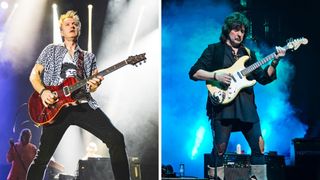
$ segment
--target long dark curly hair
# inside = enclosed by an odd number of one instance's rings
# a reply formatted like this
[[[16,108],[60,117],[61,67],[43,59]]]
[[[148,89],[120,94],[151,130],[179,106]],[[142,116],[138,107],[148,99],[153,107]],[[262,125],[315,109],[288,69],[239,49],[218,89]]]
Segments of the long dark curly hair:
[[[245,30],[244,39],[245,39],[247,34],[246,31],[248,30],[249,26],[249,21],[245,15],[239,12],[234,12],[225,18],[220,37],[220,41],[222,42],[226,42],[227,39],[231,30],[234,29],[241,29],[242,26],[244,26]]]

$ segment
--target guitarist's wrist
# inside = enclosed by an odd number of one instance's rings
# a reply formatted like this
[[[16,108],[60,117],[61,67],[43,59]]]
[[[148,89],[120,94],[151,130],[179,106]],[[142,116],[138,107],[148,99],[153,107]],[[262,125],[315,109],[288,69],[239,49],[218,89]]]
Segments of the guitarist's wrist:
[[[93,87],[93,86],[87,84],[86,88],[87,92],[91,93],[96,91],[97,89],[97,87]]]
[[[43,88],[39,93],[40,98],[41,96],[45,90],[48,90],[45,88]]]
[[[216,73],[214,72],[213,71],[212,80],[217,80],[216,77]]]
[[[276,59],[271,62],[271,66],[275,69],[279,63],[279,59]]]

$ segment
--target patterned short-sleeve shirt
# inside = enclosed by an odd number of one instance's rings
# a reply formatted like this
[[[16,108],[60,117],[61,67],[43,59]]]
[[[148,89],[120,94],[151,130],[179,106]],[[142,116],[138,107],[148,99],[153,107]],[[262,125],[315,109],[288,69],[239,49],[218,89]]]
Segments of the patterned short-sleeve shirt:
[[[44,68],[42,76],[42,81],[45,86],[56,86],[60,84],[61,84],[61,78],[64,78],[60,75],[64,73],[62,73],[62,69],[63,61],[68,51],[64,44],[49,44],[49,45],[45,47],[38,58],[36,62],[37,64],[41,64]],[[73,59],[74,59],[76,64],[79,59],[79,55],[81,51],[82,52],[84,57],[83,56],[84,66],[84,73],[86,77],[88,77],[92,74],[93,70],[97,69],[96,63],[96,59],[94,54],[83,50],[77,45]],[[86,98],[88,102],[89,106],[95,109],[99,107],[96,101],[94,100],[89,92],[85,92]]]

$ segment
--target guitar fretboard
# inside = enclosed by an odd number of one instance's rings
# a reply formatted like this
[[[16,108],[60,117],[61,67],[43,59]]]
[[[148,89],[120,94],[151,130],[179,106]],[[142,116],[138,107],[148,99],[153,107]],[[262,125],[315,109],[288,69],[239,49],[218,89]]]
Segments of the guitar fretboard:
[[[69,87],[70,93],[72,93],[77,90],[86,85],[89,80],[99,75],[100,76],[104,76],[111,73],[120,68],[123,67],[128,64],[127,61],[128,60],[123,60],[125,61],[122,61],[112,66],[101,71],[96,75],[93,75],[89,77],[79,81],[75,84]]]
[[[241,74],[245,76],[247,75],[259,67],[263,65],[269,61],[275,58],[276,57],[276,53],[275,52],[271,54],[262,59],[263,60],[258,61],[255,63],[247,67],[241,71]],[[286,46],[282,47],[286,50],[288,49],[288,46]]]

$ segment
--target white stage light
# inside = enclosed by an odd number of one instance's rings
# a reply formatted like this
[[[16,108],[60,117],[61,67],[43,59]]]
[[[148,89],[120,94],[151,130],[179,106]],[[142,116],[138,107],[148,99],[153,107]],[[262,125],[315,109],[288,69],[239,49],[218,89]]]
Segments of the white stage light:
[[[58,15],[57,4],[52,4],[53,18],[53,43],[56,44],[62,43],[62,40],[60,32],[59,23],[59,19]]]
[[[6,1],[2,1],[0,5],[2,9],[6,9],[10,6],[9,5]]]
[[[92,10],[93,6],[91,5],[92,4],[88,5],[88,47],[87,51],[90,52],[92,52]]]

